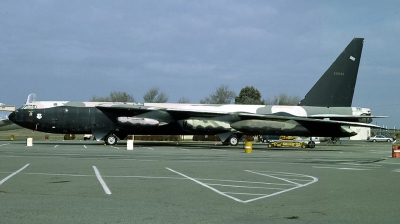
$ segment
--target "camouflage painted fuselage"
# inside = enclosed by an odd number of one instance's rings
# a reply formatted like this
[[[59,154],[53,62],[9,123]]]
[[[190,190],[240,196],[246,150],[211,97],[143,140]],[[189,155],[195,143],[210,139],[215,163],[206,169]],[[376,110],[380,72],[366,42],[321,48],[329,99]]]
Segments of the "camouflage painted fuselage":
[[[361,119],[357,116],[370,116],[370,110],[366,108],[344,107],[334,107],[330,108],[302,106],[274,106],[252,105],[235,105],[173,104],[149,104],[92,102],[44,101],[38,101],[24,105],[9,116],[10,120],[23,127],[34,130],[52,133],[75,134],[94,134],[97,138],[101,138],[110,133],[116,134],[119,138],[123,138],[127,135],[170,135],[203,134],[239,133],[248,134],[281,134],[285,135],[341,137],[354,135],[355,134],[341,125],[329,122],[321,124],[323,118],[356,122],[371,121],[363,117]],[[300,118],[311,119],[317,122],[310,122]]]

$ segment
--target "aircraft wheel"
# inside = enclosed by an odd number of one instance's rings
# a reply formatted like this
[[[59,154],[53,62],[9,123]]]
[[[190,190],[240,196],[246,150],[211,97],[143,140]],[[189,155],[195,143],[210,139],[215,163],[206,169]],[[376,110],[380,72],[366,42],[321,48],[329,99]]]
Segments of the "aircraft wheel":
[[[114,134],[110,134],[106,136],[105,139],[104,138],[106,144],[109,145],[116,145],[117,143],[117,138]]]
[[[232,135],[229,140],[230,145],[235,146],[237,146],[239,141],[237,136],[236,135]]]
[[[311,148],[315,148],[315,142],[314,141],[310,141],[309,143],[308,141],[308,147]]]

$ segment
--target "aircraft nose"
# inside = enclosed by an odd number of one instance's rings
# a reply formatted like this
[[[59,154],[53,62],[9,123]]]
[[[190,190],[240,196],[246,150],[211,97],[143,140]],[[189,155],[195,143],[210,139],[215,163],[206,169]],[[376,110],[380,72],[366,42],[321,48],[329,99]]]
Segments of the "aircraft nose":
[[[15,111],[13,112],[12,113],[8,115],[8,119],[13,122],[15,123],[16,119],[16,113],[15,115],[16,112]]]

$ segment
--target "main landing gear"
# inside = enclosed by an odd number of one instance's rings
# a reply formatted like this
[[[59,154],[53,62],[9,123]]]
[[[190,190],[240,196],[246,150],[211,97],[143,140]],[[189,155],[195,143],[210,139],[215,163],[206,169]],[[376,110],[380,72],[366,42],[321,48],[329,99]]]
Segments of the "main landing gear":
[[[237,146],[239,142],[239,141],[238,137],[234,134],[229,138],[229,141],[230,145],[235,146]]]
[[[105,144],[108,145],[116,145],[117,143],[117,137],[113,134],[112,133],[108,134],[108,135],[104,137]]]
[[[228,144],[232,146],[237,146],[239,142],[240,137],[243,137],[241,136],[238,137],[236,134],[231,134],[233,135],[230,135],[227,139],[223,141],[223,144],[229,145]]]

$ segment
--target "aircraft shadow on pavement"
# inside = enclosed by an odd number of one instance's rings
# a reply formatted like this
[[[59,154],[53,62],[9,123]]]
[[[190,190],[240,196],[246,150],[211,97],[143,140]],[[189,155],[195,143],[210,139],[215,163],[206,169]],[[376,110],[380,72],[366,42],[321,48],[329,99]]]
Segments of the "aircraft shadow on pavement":
[[[238,151],[243,150],[244,153],[244,144],[245,143],[241,142],[236,146],[225,145],[219,142],[218,143],[212,142],[187,142],[165,141],[135,141],[133,146],[152,147],[179,147],[195,149],[213,149]],[[310,151],[314,152],[319,151],[342,151],[351,145],[344,144],[340,145],[339,144],[333,145],[319,144],[314,148],[283,147],[275,148],[268,148],[267,144],[259,143],[253,143],[252,151]],[[42,140],[38,141],[33,141],[33,145],[74,145],[78,146],[87,145],[109,146],[111,145],[105,145],[103,141],[97,141],[89,140],[85,141],[79,140],[52,141],[47,141]],[[115,147],[126,147],[127,143],[126,141],[119,141]],[[15,144],[26,145],[26,141],[11,141]],[[6,142],[10,142],[9,140]]]

